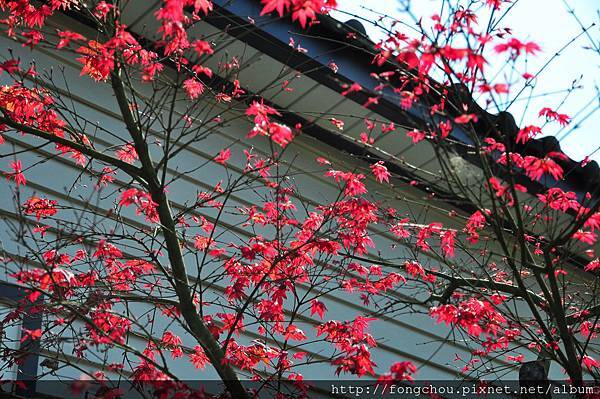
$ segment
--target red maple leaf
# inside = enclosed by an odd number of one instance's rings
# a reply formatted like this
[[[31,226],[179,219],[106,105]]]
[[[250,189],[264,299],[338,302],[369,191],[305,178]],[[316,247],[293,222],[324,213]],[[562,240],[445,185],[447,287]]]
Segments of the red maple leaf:
[[[311,316],[316,313],[321,319],[324,319],[324,315],[327,308],[324,303],[321,302],[316,299],[311,302]]]
[[[220,152],[214,159],[214,161],[220,164],[225,165],[228,159],[230,158],[231,154],[231,150],[228,148],[220,151]]]
[[[260,16],[265,15],[270,13],[276,10],[281,18],[289,9],[291,4],[291,0],[261,0],[261,2],[264,6],[262,10]]]
[[[387,168],[383,163],[383,161],[379,161],[378,163],[372,164],[370,168],[377,180],[381,183],[385,182],[389,182],[389,178],[391,175]]]

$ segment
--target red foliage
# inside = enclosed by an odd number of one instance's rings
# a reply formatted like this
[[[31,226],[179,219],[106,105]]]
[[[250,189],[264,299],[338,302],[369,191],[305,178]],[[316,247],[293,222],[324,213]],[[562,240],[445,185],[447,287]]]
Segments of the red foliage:
[[[0,0],[6,36],[20,39],[24,46],[74,52],[82,74],[120,95],[117,82],[130,86],[118,105],[127,127],[117,134],[101,126],[92,135],[85,116],[70,114],[68,102],[56,97],[58,91],[41,84],[35,65],[25,71],[11,54],[0,65],[0,74],[11,83],[0,88],[0,145],[14,132],[55,143],[55,155],[97,181],[94,192],[103,203],[117,203],[105,215],[78,193],[64,202],[35,195],[17,196],[29,189],[25,173],[37,165],[14,158],[3,173],[14,185],[19,210],[47,224],[17,232],[24,249],[33,241],[38,247],[21,260],[7,256],[1,262],[20,266],[8,275],[27,288],[26,301],[1,322],[20,320],[25,306],[52,318],[49,329],[23,329],[22,341],[60,342],[60,327],[83,319],[80,337],[72,338],[74,355],[85,359],[91,346],[101,351],[117,348],[140,358],[134,365],[108,364],[94,378],[105,378],[105,371],[120,373],[127,367],[133,381],[164,382],[174,376],[161,363],[164,352],[201,370],[217,358],[214,368],[231,365],[258,379],[288,378],[304,394],[307,388],[294,366],[312,364],[314,343],[339,374],[378,376],[371,349],[378,344],[367,328],[377,319],[359,315],[349,322],[329,319],[345,300],[363,303],[367,312],[384,309],[394,318],[395,307],[426,305],[432,318],[461,332],[472,356],[461,371],[466,374],[493,352],[505,351],[502,358],[522,363],[524,354],[508,354],[516,341],[536,351],[543,348],[570,368],[576,363],[594,374],[600,362],[585,354],[559,356],[575,334],[594,340],[600,328],[587,319],[594,310],[566,288],[571,275],[569,245],[594,246],[600,229],[600,215],[591,195],[552,186],[531,194],[518,182],[521,175],[545,185],[551,176],[560,185],[570,172],[565,154],[527,152],[530,141],[542,133],[542,127],[531,125],[507,133],[458,93],[477,90],[497,106],[519,82],[486,78],[490,44],[496,53],[505,53],[515,71],[518,57],[540,53],[539,45],[513,38],[510,29],[481,29],[477,12],[461,6],[430,18],[434,37],[418,22],[419,34],[403,34],[395,21],[386,38],[374,46],[372,85],[348,81],[334,59],[323,63],[342,101],[366,106],[370,115],[357,117],[358,131],[348,115],[310,115],[295,120],[276,104],[253,94],[241,79],[247,60],[221,51],[214,63],[203,62],[222,48],[213,38],[199,36],[191,29],[214,9],[210,0],[163,0],[155,10],[157,41],[143,40],[120,22],[127,8],[102,0],[88,13],[103,33],[90,38],[70,30],[49,31],[46,21],[55,11],[81,8],[75,0],[54,0],[37,4],[21,0]],[[298,182],[323,180],[311,172],[298,176],[303,167],[291,162],[292,142],[314,123],[364,148],[349,160],[317,156],[315,165],[327,179],[323,185],[334,194],[318,204]],[[233,145],[221,143],[206,159],[226,177],[196,176],[196,164],[177,165],[185,154],[204,150],[193,146],[215,130],[236,125],[226,118],[231,111],[251,122],[246,137],[234,145],[244,146],[245,164],[230,163]],[[307,28],[336,6],[336,0],[261,0],[261,15],[275,13]],[[414,145],[427,139],[439,161],[431,171],[429,159],[405,160],[403,150],[387,145],[405,133]],[[380,382],[411,381],[418,368],[411,362],[398,361],[377,378]],[[378,120],[379,106],[388,107],[392,98],[410,122]],[[150,334],[143,352],[128,346],[130,339],[148,324]],[[570,116],[543,106],[538,115],[565,127]],[[515,316],[508,308],[524,297],[526,306],[545,317]],[[294,74],[272,83],[282,96],[294,93]],[[138,300],[153,309],[144,320],[131,316],[129,305]],[[193,334],[179,336],[167,329],[155,331],[155,318]],[[582,269],[597,274],[600,264],[592,247],[583,252],[592,260]],[[178,186],[176,203],[168,189],[183,181],[193,192],[190,200]],[[184,396],[189,392],[174,382],[160,392]],[[259,340],[242,343],[250,333],[268,336],[269,343]],[[128,220],[129,206],[148,223]],[[368,189],[369,172],[381,186],[371,193]],[[507,1],[486,0],[487,7],[497,10]],[[292,37],[293,54],[308,52]],[[103,142],[107,133],[120,140],[118,145]],[[396,167],[407,169],[389,184]],[[173,110],[169,113],[163,100],[172,96]],[[346,39],[352,45],[359,35],[350,31]],[[518,72],[515,76],[529,80],[535,75]],[[561,229],[567,220],[578,224],[573,228]],[[115,223],[108,228],[100,221],[103,217]],[[313,148],[316,154],[327,154],[326,148]],[[460,160],[454,151],[461,150],[468,155]],[[198,345],[184,346],[188,339],[196,339]],[[78,178],[73,190],[87,184]],[[444,223],[434,220],[444,210]]]
[[[543,107],[539,112],[539,116],[545,116],[547,120],[551,120],[556,121],[562,126],[567,126],[570,122],[570,118],[568,115],[559,113],[547,107]]]
[[[376,178],[380,183],[387,182],[389,183],[389,178],[391,175],[387,168],[384,164],[383,161],[380,161],[376,163],[371,165],[371,170]]]
[[[49,200],[45,198],[40,198],[36,196],[32,196],[23,204],[23,208],[25,213],[29,215],[35,214],[37,220],[55,215],[58,212],[56,208],[58,201],[54,200]]]
[[[159,221],[159,217],[157,209],[158,204],[154,201],[149,193],[133,188],[122,191],[119,205],[126,207],[132,205],[136,205],[136,214],[139,215],[143,214],[149,222],[156,223]]]
[[[261,0],[263,7],[261,14],[262,15],[271,13],[276,10],[280,17],[289,12],[291,12],[293,22],[297,20],[304,29],[308,22],[314,20],[318,14],[322,13],[337,6],[336,0],[311,0],[307,1],[303,0]]]

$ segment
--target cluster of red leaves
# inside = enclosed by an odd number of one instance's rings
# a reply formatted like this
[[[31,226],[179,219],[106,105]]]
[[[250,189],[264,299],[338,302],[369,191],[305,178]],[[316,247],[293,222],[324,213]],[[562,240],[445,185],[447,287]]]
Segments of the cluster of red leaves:
[[[433,222],[428,225],[423,225],[411,224],[409,218],[404,218],[388,222],[390,232],[400,239],[416,238],[414,244],[420,251],[427,252],[433,250],[428,240],[437,237],[440,239],[439,246],[443,255],[448,258],[454,257],[455,255],[458,232],[452,229],[445,229],[442,223],[437,222]],[[407,263],[418,265],[417,269],[422,267],[417,261],[405,263],[405,268]],[[425,273],[411,273],[413,276],[420,275],[425,278]],[[410,270],[416,270],[412,265]],[[432,276],[427,278],[433,278]]]
[[[127,30],[127,26],[117,23],[114,28],[115,32],[113,37],[103,43],[93,40],[89,40],[77,32],[65,31],[57,31],[58,40],[57,49],[67,48],[74,42],[83,43],[74,50],[81,56],[77,60],[83,65],[81,75],[88,75],[98,81],[107,80],[117,64],[121,62],[131,66],[140,66],[142,81],[152,81],[158,73],[164,70],[164,64],[160,63],[158,53],[143,47]],[[178,62],[185,65],[190,62],[182,56],[192,46],[188,39],[186,27],[213,9],[212,1],[208,0],[167,0],[156,13],[156,17],[161,23],[159,30],[163,38],[162,42],[157,43],[157,48],[162,48],[165,55],[180,58]],[[59,9],[68,9],[77,3],[72,0],[54,0],[49,3],[37,7],[26,1],[17,0],[8,2],[4,5],[11,11],[8,18],[1,22],[7,26],[6,30],[9,36],[14,37],[18,33],[27,38],[25,45],[33,47],[42,42],[49,41],[40,30],[46,19]],[[118,16],[119,10],[112,4],[103,1],[98,3],[93,11],[94,15],[102,21],[106,21],[109,14]],[[203,85],[194,78],[190,78],[184,86],[193,99],[202,92]],[[199,40],[193,43],[194,50],[199,54],[210,53],[211,49],[207,49],[202,44],[207,42]],[[196,73],[211,76],[213,71],[195,64],[192,69]],[[184,9],[190,10],[192,14],[191,18],[184,13]]]
[[[22,270],[12,275],[18,282],[34,288],[28,296],[28,300],[35,302],[42,294],[42,292],[57,293],[69,297],[72,291],[71,290],[77,282],[74,275],[70,272],[58,266],[54,266],[49,270],[40,269]]]
[[[114,290],[121,291],[130,291],[135,287],[139,278],[154,271],[155,267],[150,263],[140,259],[130,259],[124,262],[113,260],[106,263],[107,271],[106,280],[111,283]]]
[[[385,166],[383,162],[384,161],[380,161],[376,163],[371,165],[371,169],[373,174],[380,183],[387,182],[389,182],[389,178],[391,174]]]
[[[476,77],[484,68],[486,61],[478,48],[454,47],[449,44],[442,46],[430,43],[428,39],[424,37],[417,39],[396,31],[375,47],[378,52],[373,61],[377,66],[382,66],[392,59],[414,72],[408,76],[389,71],[379,74],[378,78],[382,83],[375,88],[379,90],[387,85],[392,76],[400,81],[391,88],[402,97],[401,105],[404,109],[408,109],[422,96],[430,92],[432,82],[428,76],[435,65],[443,65],[446,72],[450,72],[452,67],[457,68],[463,66],[464,71],[459,74],[463,82],[477,81]],[[472,22],[468,12],[461,12],[459,16],[457,11],[450,33],[458,29],[467,29],[474,39],[483,40],[485,34],[477,34],[470,26]],[[473,114],[465,114],[456,118],[455,123],[462,124],[477,121],[477,116]],[[491,86],[487,85],[482,87],[490,87],[487,91],[495,90],[499,92],[506,92],[506,87],[497,85]],[[444,110],[445,105],[443,101],[430,109],[432,113]],[[439,136],[443,137],[447,136],[449,126],[445,125]],[[413,86],[410,91],[405,88],[409,85]]]
[[[92,286],[98,281],[98,277],[96,273],[92,271],[76,273],[69,270],[74,263],[84,259],[88,256],[84,250],[78,250],[72,257],[64,253],[60,253],[54,249],[43,252],[42,257],[45,264],[43,268],[38,268],[24,269],[10,275],[18,281],[18,282],[32,288],[26,299],[34,303],[43,293],[58,295],[63,298],[68,298],[75,294],[76,288],[83,288]]]
[[[524,157],[522,165],[516,165],[522,167],[525,171],[526,175],[533,180],[538,181],[546,174],[551,175],[556,181],[562,180],[564,171],[563,168],[554,161],[553,157],[564,158],[564,154],[555,154],[549,153],[543,158],[539,158],[532,156],[528,156]]]
[[[597,233],[600,229],[600,212],[590,213],[590,209],[584,206],[582,206],[576,193],[571,191],[566,192],[556,186],[547,190],[545,193],[537,195],[538,199],[550,209],[564,213],[572,212],[576,215],[576,219],[586,218],[581,229],[574,233],[573,238],[587,244],[592,245],[597,241]],[[594,266],[591,264],[586,266],[586,271],[595,270]]]
[[[353,277],[345,279],[341,282],[341,287],[348,292],[362,292],[361,298],[366,305],[369,305],[369,297],[379,295],[393,289],[401,283],[406,283],[406,279],[398,273],[390,273],[384,276],[380,266],[372,265],[368,268],[357,263],[351,262],[348,266],[348,270],[357,272],[360,277],[364,278],[364,282],[357,278]]]
[[[42,34],[37,28],[41,28],[45,23],[46,19],[52,15],[55,11],[62,10],[69,10],[74,4],[74,0],[53,0],[43,4],[35,5],[26,0],[12,0],[0,2],[0,9],[6,9],[11,10],[7,17],[0,22],[6,26],[6,32],[10,37],[14,37],[18,28],[23,28],[23,33],[25,37],[29,37],[29,40],[41,40]]]
[[[158,54],[143,48],[136,38],[127,31],[126,26],[117,23],[114,36],[105,43],[101,43],[94,40],[90,40],[84,45],[76,49],[76,52],[81,55],[77,60],[83,65],[81,75],[88,75],[98,81],[103,81],[107,80],[114,69],[116,62],[120,59],[116,55],[121,55],[126,64],[132,66],[139,66],[142,70],[142,79],[145,81],[153,80],[156,73],[162,71],[164,67],[158,60]],[[63,39],[59,42],[58,46],[62,46],[66,45],[64,41],[65,32],[63,32]],[[74,33],[71,37],[75,36],[78,40],[82,39]]]
[[[141,190],[134,188],[129,188],[121,193],[119,204],[121,206],[127,207],[131,205],[136,205],[136,214],[139,215],[143,214],[146,218],[146,220],[152,223],[158,223],[159,219],[159,215],[157,209],[157,204],[153,200],[150,194]]]
[[[109,311],[101,309],[90,312],[90,317],[94,323],[85,324],[93,343],[97,345],[104,344],[110,345],[113,344],[123,344],[127,337],[129,330],[131,327],[131,322],[128,318],[120,316]]]
[[[523,53],[528,54],[534,55],[541,50],[540,46],[534,42],[523,42],[515,38],[509,38],[506,42],[497,44],[494,49],[497,53],[510,52],[512,57],[515,58]]]
[[[185,28],[191,21],[189,17],[185,15],[184,10],[188,7],[192,9],[192,19],[199,19],[201,15],[207,15],[213,8],[213,3],[209,0],[165,0],[162,7],[155,13],[156,18],[161,22],[161,26],[159,30],[163,35],[166,55],[181,55],[181,53],[190,47],[187,32]]]
[[[544,116],[548,120],[557,121],[561,126],[565,126],[569,124],[570,122],[570,118],[568,115],[559,113],[547,107],[543,107],[539,112],[539,116]]]
[[[203,83],[194,78],[190,78],[184,81],[183,86],[188,96],[192,100],[196,99],[204,93],[205,87]]]
[[[494,176],[489,179],[489,187],[494,191],[497,198],[505,199],[508,206],[514,206],[514,198],[511,189],[521,192],[527,192],[527,188],[519,184],[514,184],[511,188],[511,184],[502,184],[500,180]]]
[[[116,154],[118,158],[124,162],[131,164],[133,164],[137,159],[138,161],[139,157],[135,148],[133,144],[129,143],[123,146],[116,151]]]
[[[173,359],[179,358],[179,357],[183,356],[182,343],[181,338],[170,331],[165,331],[160,341],[160,343],[166,350],[170,352]]]
[[[361,174],[357,174],[350,172],[337,171],[332,169],[327,172],[326,176],[334,178],[338,183],[342,182],[344,189],[344,194],[347,196],[358,196],[367,193],[367,189],[363,181],[365,179],[365,175]]]
[[[425,269],[419,262],[415,261],[407,261],[404,263],[404,267],[408,275],[414,278],[420,278],[424,281],[430,282],[434,282],[436,279],[435,275],[428,273]]]
[[[89,320],[85,325],[87,336],[82,337],[81,345],[77,347],[75,353],[82,358],[88,345],[106,345],[111,346],[125,343],[132,323],[129,319],[111,311],[114,304],[111,300],[98,295],[98,282],[102,286],[108,283],[116,291],[129,291],[135,286],[138,279],[154,271],[154,266],[148,262],[138,259],[123,260],[123,253],[114,245],[104,240],[100,240],[91,258],[103,263],[105,269],[98,275],[98,271],[80,272],[75,272],[77,262],[90,262],[86,251],[82,249],[77,251],[73,257],[55,250],[50,250],[43,253],[45,267],[21,270],[11,275],[18,282],[30,287],[30,293],[27,297],[28,301],[35,302],[43,295],[52,298],[56,297],[66,300],[73,298],[78,298],[82,295],[87,296],[87,300],[78,303],[76,310]],[[60,314],[62,304],[50,303],[52,313]],[[58,318],[55,323],[60,325],[65,322],[63,318]]]
[[[348,251],[356,251],[357,255],[367,253],[369,247],[376,247],[370,236],[368,228],[379,220],[377,213],[379,208],[373,203],[361,198],[352,198],[350,199],[336,202],[330,206],[321,208],[325,219],[329,220],[333,219],[336,223],[337,227],[337,235],[334,240]]]
[[[402,361],[393,364],[390,368],[389,372],[384,374],[379,377],[378,382],[383,384],[390,383],[405,381],[409,381],[410,382],[414,381],[413,374],[417,373],[417,368],[412,362],[408,361]]]
[[[506,146],[491,138],[485,138],[485,144],[482,148],[486,153],[491,155],[499,151],[500,155],[496,160],[497,163],[504,166],[510,166],[510,171],[524,171],[529,178],[536,181],[540,181],[544,175],[549,175],[558,182],[564,178],[564,170],[555,160],[563,161],[567,159],[566,155],[561,152],[549,152],[542,158],[530,155],[524,156],[518,153],[512,152],[506,152]],[[517,136],[517,142],[525,143],[534,135],[541,131],[538,128],[532,125],[521,130]]]
[[[307,334],[294,324],[286,323],[284,304],[296,284],[309,283],[318,256],[340,256],[341,252],[363,255],[375,246],[368,230],[383,221],[399,239],[413,238],[419,251],[432,251],[432,241],[439,239],[439,247],[444,257],[454,257],[460,232],[434,222],[424,226],[410,225],[408,218],[396,219],[393,211],[382,214],[380,205],[363,198],[367,191],[364,174],[330,169],[325,173],[340,185],[344,196],[332,204],[317,206],[302,220],[296,217],[292,191],[269,180],[272,160],[258,157],[247,150],[245,172],[256,171],[274,191],[275,199],[242,210],[247,226],[285,228],[292,232],[286,240],[255,235],[243,244],[229,244],[228,249],[217,248],[209,222],[201,226],[211,236],[195,235],[193,249],[218,259],[231,283],[224,291],[231,306],[245,299],[254,287],[258,299],[248,306],[259,320],[259,332],[282,336],[287,341],[307,341]],[[143,47],[124,25],[116,23],[114,36],[102,44],[71,31],[59,31],[56,49],[66,49],[76,42],[83,75],[105,82],[120,63],[140,68],[142,81],[152,81],[165,67],[158,61],[164,54],[179,67],[191,65],[192,76],[182,81],[189,100],[196,100],[207,91],[201,76],[211,78],[213,70],[191,62],[185,54],[197,57],[214,54],[212,43],[199,39],[190,42],[186,29],[214,8],[210,0],[165,0],[156,14],[162,39],[152,52]],[[381,67],[392,58],[416,73],[397,75],[391,70],[373,76],[382,83],[375,90],[380,91],[394,78],[401,83],[392,89],[401,97],[401,106],[406,110],[431,89],[430,72],[436,65],[451,73],[450,66],[463,66],[458,75],[463,83],[475,83],[483,93],[508,93],[508,85],[485,83],[476,76],[487,64],[480,48],[432,44],[425,37],[414,39],[397,32],[378,45],[374,63]],[[69,267],[88,256],[82,249],[74,257],[54,250],[43,252],[44,268],[20,271],[12,276],[33,288],[27,299],[34,302],[44,292],[70,299],[80,287],[96,288],[96,281],[109,282],[113,291],[132,291],[141,278],[154,272],[154,265],[141,259],[126,259],[118,247],[102,239],[90,260],[102,264],[104,275],[71,272]],[[495,293],[489,300],[455,295],[456,302],[431,308],[430,315],[439,321],[462,329],[475,339],[484,338],[484,353],[507,348],[520,334],[495,307],[506,299]],[[371,319],[359,316],[351,322],[327,321],[317,327],[317,333],[342,353],[331,361],[338,374],[375,375],[370,349],[377,343],[366,330]],[[287,352],[259,342],[241,346],[230,336],[245,330],[244,317],[233,312],[202,316],[215,339],[228,335],[225,361],[243,370],[255,371],[261,363],[283,372],[292,368]],[[51,109],[54,100],[45,92],[16,84],[0,88],[0,108],[14,121],[66,138],[65,125]],[[20,27],[27,46],[33,47],[46,39],[39,29],[54,11],[71,7],[72,0],[53,0],[38,7],[25,0],[0,1],[0,9],[6,5],[11,15],[0,23],[7,25],[9,36],[14,36]],[[124,344],[132,322],[112,311],[113,302],[99,298],[95,306],[81,311],[93,321],[85,325],[91,345]],[[346,264],[349,275],[339,279],[339,287],[349,292],[359,292],[367,305],[371,296],[380,295],[407,281],[400,273],[384,274],[378,265]],[[488,137],[484,151],[489,155],[499,153],[498,164],[523,170],[528,177],[539,182],[546,174],[561,181],[564,171],[556,161],[564,158],[564,154],[550,153],[543,158],[506,152],[506,146]],[[262,100],[252,102],[245,112],[255,123],[247,137],[265,136],[283,149],[294,140],[291,128],[279,122],[283,115]],[[262,15],[275,12],[281,16],[288,14],[303,27],[337,5],[335,0],[262,0]],[[414,130],[406,134],[415,144],[425,139],[440,140],[450,137],[454,124],[465,125],[478,122],[478,116],[465,110],[456,117],[440,121],[428,131]],[[119,206],[135,206],[136,215],[143,215],[151,223],[159,222],[157,206],[149,193],[131,187],[120,194]],[[552,210],[583,215],[589,210],[581,205],[575,193],[552,188],[537,197]],[[437,32],[467,32],[482,45],[492,39],[473,30],[477,17],[467,9],[454,13],[449,26],[443,26],[439,16],[433,16]],[[158,344],[151,340],[143,354],[151,360],[162,351],[170,352],[174,359],[185,355],[181,337],[166,330]],[[57,214],[57,201],[31,196],[23,205],[23,211],[39,220]],[[497,53],[508,53],[512,58],[541,51],[537,44],[509,38],[493,47]],[[476,244],[491,212],[485,209],[471,214],[463,231],[469,243]],[[379,380],[384,381],[410,381],[417,368],[410,362],[397,362]],[[144,358],[132,373],[135,380],[162,380],[169,378]],[[590,245],[595,243],[600,217],[597,212],[572,237]],[[406,275],[434,284],[437,276],[415,260],[404,262]],[[494,176],[486,183],[496,196],[512,207],[516,201],[510,188]],[[12,171],[4,174],[18,185],[27,184],[20,159],[10,163]],[[139,158],[134,146],[128,143],[116,151],[117,158],[131,165]],[[376,181],[389,183],[391,175],[382,160],[369,166]],[[113,5],[101,1],[92,12],[101,21],[120,11]],[[197,345],[187,358],[197,368],[204,368],[209,360],[203,349]],[[522,145],[541,133],[541,127],[527,126],[519,131],[515,141]],[[545,107],[538,115],[565,126],[571,118]],[[245,93],[236,79],[232,93],[217,93],[217,102],[229,102]],[[310,314],[324,319],[327,308],[322,301],[311,299]],[[366,119],[367,129],[359,138],[366,145],[373,145],[375,123]],[[84,165],[86,157],[71,148],[57,145],[57,150]],[[0,73],[21,74],[17,60],[0,63]],[[200,193],[197,202],[221,209],[223,205],[208,193]],[[114,182],[114,170],[104,167],[99,186]],[[598,327],[584,321],[579,328],[582,335],[595,336]],[[364,90],[362,86],[356,83],[344,85],[343,97]],[[224,166],[232,155],[228,147],[213,159]],[[600,367],[600,363],[587,355],[580,360],[589,369]],[[25,331],[24,339],[41,339],[42,330]],[[179,317],[179,309],[163,307],[164,317]],[[600,260],[592,260],[584,269],[593,272],[600,270]],[[444,100],[430,108],[432,114],[445,110]],[[343,131],[344,121],[330,117],[333,127]],[[382,135],[395,131],[395,124],[381,125]],[[325,225],[333,226],[326,239],[319,234]],[[486,0],[490,7],[499,8],[503,0]],[[365,106],[378,103],[378,97],[369,97]],[[90,146],[85,135],[76,139]],[[290,374],[290,378],[301,381],[300,374]],[[232,60],[227,69],[236,67],[237,60]],[[319,158],[320,164],[331,165],[329,161]],[[223,193],[219,183],[214,193]],[[295,353],[294,358],[301,359],[304,353]],[[35,76],[34,69],[23,74]],[[525,192],[518,184],[512,188]],[[329,67],[338,72],[334,62]],[[184,217],[180,225],[188,226]]]
[[[92,256],[103,264],[106,274],[103,278],[110,283],[112,288],[117,291],[129,291],[137,287],[137,283],[139,279],[152,273],[155,269],[154,265],[141,259],[124,259],[123,252],[113,244],[101,239],[97,244],[96,249]]]
[[[600,361],[599,361],[592,357],[588,355],[585,355],[581,357],[581,363],[586,367],[588,371],[590,371],[594,369],[600,369]]]
[[[205,352],[200,346],[196,345],[193,352],[189,356],[191,363],[198,369],[204,369],[206,366],[210,361],[207,356]]]
[[[579,331],[583,336],[587,338],[594,339],[598,337],[598,333],[600,333],[600,324],[587,320],[582,322],[581,322],[580,326]],[[589,314],[589,311],[584,311],[579,314],[583,316]],[[596,264],[600,261],[596,260]]]
[[[467,241],[474,245],[478,242],[479,238],[479,231],[486,227],[486,219],[484,213],[477,211],[471,215],[468,220],[465,227],[464,232],[467,233]]]
[[[58,202],[55,200],[50,200],[45,198],[41,198],[36,196],[31,196],[23,205],[23,209],[26,214],[31,215],[35,215],[37,220],[55,215],[58,211],[57,212],[56,206]]]
[[[227,149],[221,150],[220,152],[214,159],[215,162],[220,164],[225,165],[230,157],[231,157],[231,151],[228,147]]]
[[[467,298],[469,299],[459,301],[456,305],[452,304],[444,304],[430,308],[430,315],[434,318],[436,318],[438,323],[443,323],[454,326],[461,329],[471,336],[478,339],[482,334],[486,340],[484,346],[488,352],[499,349],[505,349],[510,341],[514,341],[520,334],[519,330],[509,328],[507,320],[496,307],[495,305],[485,299]]]
[[[272,360],[279,358],[280,354],[280,351],[263,343],[257,342],[252,345],[247,346],[239,345],[233,340],[228,343],[226,358],[226,362],[231,364],[243,370],[253,371],[261,362],[267,365],[272,364]]]
[[[530,125],[520,129],[517,135],[516,142],[519,143],[524,144],[536,136],[541,134],[542,132],[540,127],[534,125]]]
[[[292,240],[285,244],[276,240],[270,240],[258,235],[251,238],[247,244],[235,247],[240,254],[227,257],[224,263],[224,269],[231,282],[224,292],[231,303],[245,299],[252,286],[265,297],[251,305],[261,326],[259,330],[266,331],[267,325],[269,333],[281,335],[286,341],[306,341],[307,335],[295,325],[285,323],[284,302],[295,285],[309,282],[309,269],[314,266],[314,258],[323,255],[338,255],[341,248],[362,254],[373,244],[368,233],[369,226],[379,220],[377,206],[364,198],[357,198],[363,191],[351,185],[348,198],[327,206],[319,206],[301,222],[295,219],[296,208],[283,187],[272,187],[278,200],[265,202],[260,211],[254,207],[244,209],[249,224],[264,226],[274,225],[287,226],[296,229]],[[344,290],[365,292],[364,301],[370,295],[380,295],[405,280],[399,273],[392,273],[384,276],[380,267],[374,265],[368,268],[353,262],[347,268],[360,276],[343,279],[339,283]],[[251,369],[262,363],[268,366],[281,368],[288,364],[280,352],[261,343],[245,346],[230,340],[228,346],[228,361],[240,368]],[[373,373],[368,347],[371,342],[361,333],[359,319],[355,324],[355,345],[346,348],[349,353],[334,360],[339,372]],[[213,331],[218,336],[241,330],[244,318],[231,314],[220,316],[223,321],[223,328],[212,327]],[[323,318],[326,310],[325,304],[315,299],[311,303],[311,313]],[[319,238],[319,232],[327,222],[335,224],[335,237]],[[363,180],[350,172],[334,171],[333,175],[344,181]],[[360,339],[367,340],[369,344],[359,343]],[[334,339],[329,334],[327,340]]]
[[[577,194],[574,192],[566,192],[561,189],[557,187],[548,189],[545,193],[537,195],[538,199],[545,204],[550,208],[555,210],[559,210],[563,212],[568,212],[569,210],[578,211],[581,206],[578,201]]]
[[[317,327],[317,335],[324,335],[326,341],[333,343],[336,347],[342,351],[344,354],[332,360],[332,364],[337,366],[336,374],[343,372],[354,374],[360,376],[367,374],[374,375],[374,371],[373,367],[377,365],[371,359],[371,354],[369,348],[377,346],[377,344],[374,338],[369,334],[364,331],[368,328],[369,322],[376,319],[359,316],[351,322],[349,321],[341,322],[333,320],[327,322]]]
[[[248,139],[258,135],[263,136],[267,136],[274,142],[283,148],[292,141],[293,135],[290,128],[282,124],[270,121],[270,116],[282,116],[276,109],[264,104],[264,102],[254,101],[248,108],[246,111],[246,115],[253,117],[254,127],[248,135]]]
[[[4,86],[0,87],[0,108],[5,115],[12,120],[17,123],[33,127],[53,135],[63,138],[65,137],[64,127],[65,123],[60,119],[55,111],[51,109],[54,101],[49,94],[40,89],[23,87],[20,83],[15,83],[11,86]],[[14,171],[8,175],[15,181],[17,185],[27,183],[22,171],[22,164],[20,160],[16,160],[11,163],[11,167]],[[79,152],[63,145],[56,144],[57,151],[64,155],[69,154],[81,165],[85,165],[86,161],[85,157]],[[77,138],[85,143],[90,144],[85,136]],[[6,126],[0,126],[0,131],[8,129]]]
[[[292,21],[298,21],[303,28],[305,28],[308,22],[316,19],[317,15],[337,7],[337,0],[261,0],[263,7],[261,15],[269,14],[275,11],[282,17],[291,11]]]
[[[12,172],[5,173],[8,179],[12,179],[15,183],[18,188],[21,185],[26,185],[27,181],[22,169],[22,164],[20,160],[11,161],[10,165]]]

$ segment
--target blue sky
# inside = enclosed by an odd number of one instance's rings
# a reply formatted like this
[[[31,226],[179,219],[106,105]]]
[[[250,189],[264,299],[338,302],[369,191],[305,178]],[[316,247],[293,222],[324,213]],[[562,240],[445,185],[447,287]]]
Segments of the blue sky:
[[[585,47],[600,46],[600,2],[593,0],[518,0],[507,17],[501,21],[500,26],[511,28],[514,36],[523,41],[534,41],[541,46],[542,52],[535,57],[527,58],[527,72],[535,73],[560,49],[582,31],[580,24],[568,11],[569,6],[585,28],[595,24],[587,33],[582,35],[548,65],[539,76],[530,101],[516,100],[508,110],[513,114],[519,125],[543,125],[544,120],[536,115],[542,107],[558,108],[559,112],[568,114],[574,119],[565,129],[556,124],[548,124],[543,127],[544,135],[554,135],[559,139],[566,154],[578,161],[587,157],[600,162],[600,54]],[[331,15],[344,21],[351,18],[347,13],[359,15],[371,20],[377,19],[365,6],[373,10],[408,22],[407,16],[399,11],[400,0],[338,0],[340,11]],[[442,0],[412,0],[411,5],[413,13],[425,20],[438,11]],[[499,56],[489,57],[488,76],[499,70],[501,74],[508,70],[504,68],[505,58]],[[380,29],[362,21],[370,37],[376,41],[384,36]],[[513,86],[507,102],[520,90],[521,86]],[[574,85],[578,87],[565,98],[568,89]]]

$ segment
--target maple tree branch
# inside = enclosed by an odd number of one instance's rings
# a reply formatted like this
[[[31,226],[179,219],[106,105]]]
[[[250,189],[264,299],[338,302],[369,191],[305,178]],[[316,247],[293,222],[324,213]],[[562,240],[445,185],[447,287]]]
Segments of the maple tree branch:
[[[600,317],[600,305],[597,305],[584,310],[586,311],[584,315],[581,311],[566,316],[565,318],[568,324],[571,325],[596,317]]]
[[[4,110],[0,109],[5,116],[0,116],[0,123],[4,124],[18,131],[21,131],[49,141],[55,143],[66,146],[81,153],[116,167],[122,170],[137,180],[141,180],[142,176],[141,169],[111,156],[98,151],[93,148],[64,138],[39,129],[34,127],[22,124],[15,121],[6,116]]]
[[[143,134],[138,125],[130,109],[124,84],[121,76],[122,70],[118,66],[111,76],[111,82],[123,119],[132,138],[142,166],[142,175],[148,179],[149,189],[153,201],[157,203],[157,209],[172,271],[174,288],[178,298],[181,313],[189,327],[190,331],[205,351],[212,364],[233,397],[238,398],[244,398],[248,397],[247,393],[234,370],[230,365],[225,363],[225,354],[197,311],[191,292],[186,268],[169,201],[159,181],[157,172],[151,159],[149,150]]]
[[[545,299],[539,295],[531,291],[518,286],[494,281],[487,279],[483,279],[468,277],[457,277],[451,276],[445,273],[429,269],[425,269],[426,273],[448,281],[448,285],[443,293],[439,295],[432,295],[430,300],[436,300],[443,303],[449,299],[452,293],[458,289],[466,287],[481,288],[486,288],[495,291],[512,295],[524,298],[527,294],[531,297],[533,302],[544,308],[547,304]],[[376,263],[382,266],[401,268],[397,263],[381,260],[377,260]],[[368,262],[374,261],[357,255],[346,254],[344,255],[356,260]]]
[[[477,288],[484,288],[503,293],[523,298],[527,295],[531,296],[532,300],[539,306],[544,306],[547,304],[544,298],[528,290],[525,290],[517,286],[493,281],[485,279],[485,280],[474,278],[460,278],[449,276],[443,273],[435,272],[430,272],[437,277],[447,279],[449,283],[445,290],[441,295],[432,297],[444,304],[451,296],[453,292],[460,288],[470,287]]]
[[[577,384],[581,383],[583,378],[581,364],[576,349],[576,342],[570,329],[566,317],[561,294],[553,268],[553,263],[548,251],[544,251],[543,254],[548,270],[548,279],[550,283],[550,288],[555,299],[550,302],[551,309],[563,342],[568,362],[565,366],[569,366],[569,375]]]

